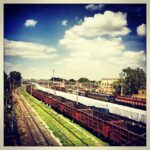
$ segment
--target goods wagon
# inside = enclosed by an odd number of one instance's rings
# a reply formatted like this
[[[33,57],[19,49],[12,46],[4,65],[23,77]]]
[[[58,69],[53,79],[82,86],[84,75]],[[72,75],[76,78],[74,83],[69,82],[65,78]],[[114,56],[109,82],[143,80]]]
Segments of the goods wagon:
[[[115,97],[116,96],[103,94],[95,93],[86,92],[85,95],[87,97],[99,100],[102,100],[110,102],[114,102],[115,101]]]
[[[115,103],[128,106],[137,108],[144,109],[145,111],[146,107],[146,100],[144,99],[139,98],[135,98],[123,96],[111,95],[98,93],[90,92],[79,91],[79,93],[78,94],[82,96],[88,97],[94,99],[104,101]],[[57,86],[53,87],[57,90],[65,92],[67,91],[65,87],[55,87]]]
[[[94,99],[104,101],[115,103],[119,104],[133,107],[137,108],[146,109],[146,101],[145,99],[135,98],[123,96],[109,95],[104,94],[92,93],[88,92],[84,94],[86,95],[84,96]]]
[[[125,103],[130,105],[135,106],[145,107],[146,109],[146,100],[144,99],[135,98],[129,97],[117,96],[116,98],[116,102],[123,104],[125,104]]]
[[[142,146],[146,145],[146,134],[145,136],[146,131],[145,127],[143,127],[134,123],[135,122],[130,122],[126,120],[125,119],[109,113],[109,112],[103,109],[92,107],[86,106],[82,104],[75,102],[69,100],[61,97],[52,95],[45,92],[39,91],[32,88],[31,89],[31,85],[27,85],[25,90],[33,96],[45,103],[50,105],[55,110],[60,112],[65,115],[77,122],[91,131],[97,134],[102,136],[113,144],[118,145],[125,145],[130,146],[128,145],[138,146]]]
[[[110,140],[114,142],[119,143],[121,145],[128,146],[132,146],[136,145],[140,146],[145,145],[146,136],[145,132],[146,134],[146,129],[142,127],[138,127],[140,126],[134,124],[134,125],[129,123],[125,121],[121,122],[115,122],[110,124]]]

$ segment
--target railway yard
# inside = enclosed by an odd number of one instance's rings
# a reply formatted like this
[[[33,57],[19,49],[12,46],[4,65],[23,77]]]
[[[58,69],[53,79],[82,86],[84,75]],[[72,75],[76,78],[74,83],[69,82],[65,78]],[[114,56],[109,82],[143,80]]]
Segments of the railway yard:
[[[14,115],[16,120],[18,137],[13,145],[30,146],[107,146],[111,145],[130,146],[142,146],[146,145],[146,126],[144,122],[135,120],[122,116],[112,113],[108,109],[91,106],[87,106],[79,101],[74,101],[70,100],[65,97],[56,95],[51,92],[47,92],[38,88],[35,84],[30,83],[17,88],[12,91],[12,107]],[[14,138],[15,140],[16,136],[15,134]]]
[[[58,146],[56,145],[61,145],[59,141],[57,139],[55,140],[54,136],[51,134],[43,124],[37,115],[32,109],[30,105],[27,104],[27,102],[25,102],[24,98],[20,96],[18,91],[16,92],[14,92],[13,95],[14,111],[15,113],[18,125],[18,129],[21,136],[20,137],[21,144],[25,146],[29,145],[30,146],[42,145],[46,146],[51,145]]]
[[[78,149],[85,148],[93,148],[97,149],[102,148],[121,148],[125,149],[136,148],[149,149],[149,99],[149,93],[148,48],[147,39],[148,5],[148,1],[138,2],[130,3],[114,2],[102,2],[98,1],[90,2],[76,2],[70,3],[58,1],[59,2],[40,3],[36,2],[26,3],[6,3],[2,4],[3,24],[4,29],[2,47],[2,81],[1,85],[2,109],[2,139],[1,143],[3,149],[12,148],[18,149],[31,148],[35,149],[56,148],[74,148]]]
[[[88,131],[78,125],[71,120],[58,113],[52,109],[40,102],[36,99],[29,95],[25,90],[20,90],[18,89],[13,92],[12,97],[13,95],[13,104],[14,114],[15,114],[18,127],[18,131],[20,136],[20,145],[25,146],[63,146],[96,146],[101,146],[108,145],[108,143],[100,140],[100,139],[95,136]]]

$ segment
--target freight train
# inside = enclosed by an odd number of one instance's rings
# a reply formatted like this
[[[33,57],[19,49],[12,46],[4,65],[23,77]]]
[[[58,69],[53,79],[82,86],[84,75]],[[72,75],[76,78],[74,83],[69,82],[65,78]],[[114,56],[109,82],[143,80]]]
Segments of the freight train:
[[[131,97],[114,95],[103,94],[91,92],[79,91],[78,95],[79,93],[79,95],[87,97],[98,100],[105,101],[118,104],[127,106],[141,109],[146,110],[146,99],[136,98],[134,98],[130,96]],[[54,88],[59,91],[67,92],[67,89],[65,87],[61,87],[55,86]]]
[[[41,101],[50,106],[57,111],[72,119],[76,122],[85,127],[97,135],[102,137],[108,141],[112,144],[124,146],[146,146],[146,127],[139,124],[136,124],[133,122],[128,121],[121,117],[111,114],[103,109],[87,106],[84,105],[79,103],[70,101],[70,100],[41,91],[31,88],[31,84],[26,86],[26,91],[34,97]]]
[[[144,99],[138,98],[126,97],[120,96],[116,96],[116,100],[115,98],[116,102],[117,102],[121,104],[125,104],[125,103],[129,105],[138,107],[146,109],[146,100]]]
[[[145,111],[146,107],[146,101],[145,99],[135,98],[125,96],[109,95],[105,94],[93,93],[87,92],[83,95],[85,96],[93,99],[104,101],[115,103],[128,106],[136,108],[144,109]]]
[[[109,102],[115,102],[115,98],[117,98],[115,96],[106,94],[102,94],[96,93],[86,92],[85,95],[87,97],[99,100],[101,100]]]

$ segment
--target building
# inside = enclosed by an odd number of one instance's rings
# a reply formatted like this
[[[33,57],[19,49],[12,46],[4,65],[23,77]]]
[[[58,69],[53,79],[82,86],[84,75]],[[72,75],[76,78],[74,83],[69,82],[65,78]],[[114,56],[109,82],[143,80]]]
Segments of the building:
[[[138,94],[132,94],[132,97],[137,98],[147,99],[146,98],[146,89],[140,89],[139,91],[138,89]]]
[[[102,78],[101,81],[100,85],[99,92],[103,94],[113,94],[115,91],[114,87],[113,89],[113,84],[114,82],[119,80],[119,78]]]

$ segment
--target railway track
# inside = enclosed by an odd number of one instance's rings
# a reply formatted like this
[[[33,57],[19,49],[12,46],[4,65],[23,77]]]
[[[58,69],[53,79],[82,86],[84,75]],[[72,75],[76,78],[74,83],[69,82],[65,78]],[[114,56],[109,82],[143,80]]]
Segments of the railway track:
[[[58,145],[53,139],[49,140],[47,138],[44,133],[43,133],[41,129],[36,121],[36,120],[32,113],[31,114],[31,109],[27,108],[27,106],[24,101],[25,100],[22,100],[19,96],[15,94],[15,98],[17,99],[20,109],[22,112],[23,119],[26,127],[28,131],[29,143],[28,143],[29,145],[27,146],[38,146],[36,145],[43,146],[47,146]]]
[[[34,89],[31,90],[31,85],[26,86],[26,91],[34,97],[42,101],[47,104],[50,104],[52,108],[56,109],[56,111],[60,112],[63,114],[67,114],[69,117],[74,118],[80,123],[84,123],[87,126],[93,131],[97,133],[101,133],[104,137],[113,142],[113,145],[123,145],[130,142],[132,138],[133,139],[140,136],[140,140],[136,140],[132,142],[132,145],[138,146],[139,145],[145,146],[146,144],[146,138],[142,136],[141,135],[146,133],[146,128],[142,128],[146,125],[141,122],[135,123],[137,122],[130,119],[125,120],[127,119],[126,118],[118,115],[114,115],[108,112],[104,112],[105,110],[95,107],[90,107],[81,104],[78,104],[77,106],[76,102],[70,102],[68,99],[62,98],[59,95],[58,97],[54,96],[53,95],[51,99],[46,92],[42,92],[38,90]],[[62,120],[60,120],[64,125],[70,129],[70,127]],[[58,120],[60,119],[59,118],[54,112],[54,117]],[[73,133],[77,134],[80,138],[80,133],[78,133],[78,130]],[[52,113],[48,108],[44,107],[48,112]],[[37,103],[34,99],[31,98],[30,101],[32,101],[32,100]],[[41,109],[40,107],[39,109],[37,105],[37,109],[41,110]],[[78,109],[80,109],[81,113],[79,113]],[[88,144],[92,142],[88,140]],[[84,139],[85,138],[81,135],[82,139]],[[45,115],[47,114],[42,111]],[[87,108],[88,112],[84,110],[86,110]],[[55,123],[59,126],[57,122]],[[41,106],[44,106],[39,103]],[[90,109],[90,111],[89,112],[89,107]],[[69,135],[72,136],[72,134]]]
[[[79,139],[80,139],[80,141],[86,145],[89,145],[83,141],[79,136],[78,138],[78,135],[73,132],[58,120],[60,119],[58,118],[54,115],[50,114],[50,113],[45,110],[43,111],[46,111],[46,113],[48,113],[50,115],[63,126],[68,130],[70,131],[68,132],[70,132]],[[130,120],[127,120],[126,122],[131,125],[134,123],[137,123]],[[114,116],[112,117],[119,120],[120,119],[122,119],[122,118],[118,116]],[[40,106],[40,105],[36,104],[41,108],[39,109],[45,109]],[[111,117],[111,115],[107,115],[109,114],[106,115]],[[142,127],[141,124],[140,126]],[[96,110],[95,109],[95,111],[96,111]],[[104,119],[105,119],[105,118],[104,117]],[[144,128],[144,127],[143,126],[143,128]],[[133,129],[132,128],[132,130],[133,130]]]
[[[23,105],[20,101],[19,103],[18,97],[17,100],[19,105],[20,111],[21,109],[23,116],[22,114],[24,122],[27,130],[28,132],[28,137],[30,142],[28,143],[35,146],[36,144],[33,134],[31,130],[31,128],[27,120],[28,120],[24,113],[22,112],[24,112]]]
[[[88,143],[84,142],[79,136],[72,131],[70,130],[72,129],[70,129],[61,122],[60,121],[61,118],[56,118],[56,116],[50,113],[45,109],[41,106],[33,101],[32,102],[39,107],[41,108],[39,109],[41,109],[45,112],[52,117],[54,118],[52,119],[54,119],[60,124],[67,130],[75,137],[79,140],[86,146],[88,146]],[[64,134],[62,133],[60,129],[55,126],[58,130],[58,132],[59,130],[61,134],[66,138],[69,138]],[[72,143],[73,147],[75,144],[69,139],[68,140]],[[51,121],[51,123],[52,123],[52,122]]]
[[[71,143],[72,146],[75,146],[75,144],[62,132],[53,122],[49,122],[54,126],[56,126],[54,127],[58,129],[57,130],[61,135],[62,136],[67,140],[65,141],[69,141],[69,145]],[[45,118],[50,119],[48,117]]]
[[[138,102],[136,100],[132,100],[128,101],[130,100],[122,101],[117,100],[113,101],[110,101],[105,99],[100,96],[96,95],[98,96],[92,95],[79,95],[81,96],[89,98],[93,98],[91,99],[96,100],[107,102],[116,104],[126,106],[133,108],[141,109],[142,110],[146,110],[146,101],[142,100],[144,101]],[[59,89],[57,89],[58,91],[68,93]],[[46,88],[48,88],[47,86]]]

